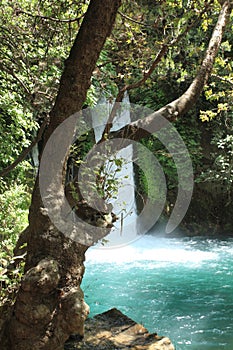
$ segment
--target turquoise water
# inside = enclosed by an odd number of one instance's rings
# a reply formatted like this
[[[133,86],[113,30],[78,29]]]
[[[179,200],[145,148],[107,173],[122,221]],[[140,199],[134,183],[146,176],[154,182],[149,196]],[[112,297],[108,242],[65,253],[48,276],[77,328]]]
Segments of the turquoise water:
[[[149,331],[168,336],[176,346],[176,350],[233,350],[233,239],[222,240],[199,238],[161,238],[150,236],[145,236],[132,244],[116,249],[105,249],[93,248],[89,250],[87,254],[86,271],[82,286],[85,294],[86,300],[91,310],[90,316],[103,312],[115,306],[136,321],[142,323]]]

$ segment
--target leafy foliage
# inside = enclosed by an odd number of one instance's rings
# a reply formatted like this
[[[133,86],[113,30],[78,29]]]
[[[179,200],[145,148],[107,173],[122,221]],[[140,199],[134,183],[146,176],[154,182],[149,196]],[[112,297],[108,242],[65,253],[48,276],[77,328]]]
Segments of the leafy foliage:
[[[28,209],[30,201],[30,195],[27,188],[23,184],[19,185],[16,183],[7,190],[5,189],[0,195],[0,219],[1,223],[0,232],[0,305],[8,297],[12,297],[18,286],[23,273],[24,260],[22,256],[19,264],[14,265],[15,259],[20,257],[14,257],[13,250],[17,242],[20,232],[26,227],[28,222],[27,218],[28,214]]]
[[[0,249],[1,247],[0,256],[0,307],[7,300],[14,301],[15,294],[18,289],[21,279],[23,275],[24,264],[24,260],[25,254],[21,256],[13,256],[12,252],[15,244],[17,240],[12,239],[12,237],[0,242]],[[16,264],[17,259],[21,261]]]
[[[30,201],[30,195],[24,185],[19,185],[15,183],[13,187],[12,185],[9,190],[7,190],[0,194],[0,198],[1,214],[0,212],[1,220],[0,237],[4,238],[4,236],[11,236],[16,238],[16,235],[24,229],[27,223],[28,208]]]

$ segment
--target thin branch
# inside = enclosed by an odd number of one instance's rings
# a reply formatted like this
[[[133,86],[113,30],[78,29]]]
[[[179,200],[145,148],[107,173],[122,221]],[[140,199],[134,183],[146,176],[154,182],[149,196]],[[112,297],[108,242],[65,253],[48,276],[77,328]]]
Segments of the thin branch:
[[[21,79],[15,74],[13,69],[5,67],[0,61],[0,68],[8,74],[12,76],[23,88],[27,94],[27,95],[31,96],[31,94],[27,87]]]
[[[216,74],[211,74],[211,76],[216,78],[220,80],[233,86],[233,81],[224,77],[222,77]]]
[[[84,17],[84,14],[79,17],[74,18],[70,19],[59,19],[47,16],[37,15],[39,14],[34,15],[28,12],[24,11],[20,9],[17,9],[16,12],[17,15],[24,14],[25,14],[30,17],[37,18],[39,18],[55,22],[62,23],[66,23],[79,22],[82,17]]]
[[[46,116],[39,130],[37,135],[30,145],[29,147],[28,147],[24,150],[22,152],[16,160],[11,164],[0,172],[0,177],[2,177],[6,175],[16,167],[19,163],[23,161],[33,148],[41,139],[44,131],[49,122],[49,118],[50,117]]]
[[[138,87],[144,84],[149,77],[151,76],[155,69],[169,49],[179,42],[192,28],[198,24],[203,13],[205,13],[207,8],[213,3],[213,0],[211,0],[205,8],[200,14],[199,12],[198,18],[185,28],[183,32],[181,33],[169,43],[164,43],[160,50],[155,59],[151,65],[150,69],[145,72],[144,73],[143,77],[137,82],[130,85],[124,87],[122,90],[127,91]],[[121,101],[116,101],[119,102]]]
[[[143,77],[137,82],[127,86],[123,87],[124,92],[138,87],[144,84],[146,81],[151,75],[155,69],[169,49],[179,42],[191,29],[199,23],[202,16],[211,5],[213,2],[213,0],[210,0],[210,1],[205,7],[202,12],[198,13],[198,18],[195,20],[184,29],[182,33],[181,33],[169,43],[164,43],[161,48],[155,59],[151,65],[150,69],[145,72],[144,73]],[[121,101],[116,101],[119,102]]]
[[[120,11],[117,12],[124,18],[132,22],[140,25],[145,27],[149,27],[152,28],[152,25],[148,24],[146,24],[143,22],[141,22],[130,17],[124,14]]]

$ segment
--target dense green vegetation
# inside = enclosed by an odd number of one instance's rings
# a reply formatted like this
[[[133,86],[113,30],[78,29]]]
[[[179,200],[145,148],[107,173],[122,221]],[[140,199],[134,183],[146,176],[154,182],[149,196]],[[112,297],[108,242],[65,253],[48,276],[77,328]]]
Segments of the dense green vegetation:
[[[167,0],[165,1],[136,0],[124,1],[114,29],[101,54],[93,75],[85,106],[94,106],[102,95],[112,100],[127,90],[132,103],[143,105],[156,110],[181,95],[193,79],[203,56],[220,9],[219,1],[180,1]],[[77,1],[63,0],[58,2],[50,0],[44,2],[19,0],[13,4],[8,0],[2,0],[1,14],[0,55],[0,150],[1,154],[0,167],[3,169],[10,165],[34,139],[40,126],[54,103],[62,70],[77,31],[81,23],[88,4],[87,0]],[[198,103],[184,116],[175,122],[177,129],[184,140],[192,158],[196,183],[192,204],[183,224],[189,232],[200,233],[200,224],[204,227],[206,233],[220,232],[233,233],[232,214],[233,150],[233,91],[232,16],[210,78]],[[31,152],[21,163],[5,176],[0,178],[0,216],[1,220],[0,237],[0,281],[3,287],[2,291],[13,288],[16,282],[5,268],[14,257],[13,248],[17,240],[18,234],[27,226],[27,217],[33,181],[37,170]],[[169,191],[164,215],[169,214],[170,208],[174,203],[177,186],[177,175],[175,166],[168,152],[154,137],[142,141],[156,156],[161,163],[167,179]],[[146,180],[142,170],[138,170],[138,186],[141,193],[145,195],[148,181],[154,181],[153,177]],[[88,150],[93,138],[88,134],[81,149],[81,157]],[[160,188],[155,186],[153,196],[155,200]],[[18,270],[14,272],[17,278],[22,273]],[[147,165],[145,156],[142,168]]]

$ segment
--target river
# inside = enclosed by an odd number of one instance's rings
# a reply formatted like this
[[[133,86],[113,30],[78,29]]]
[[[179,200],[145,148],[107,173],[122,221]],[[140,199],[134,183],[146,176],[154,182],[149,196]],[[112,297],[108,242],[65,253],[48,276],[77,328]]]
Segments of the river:
[[[114,307],[115,307],[136,321],[142,324],[151,332],[156,332],[160,335],[166,335],[171,339],[177,350],[233,350],[233,239],[210,239],[201,237],[195,238],[168,238],[145,235],[134,242],[120,248],[92,248],[87,252],[86,271],[82,285],[86,300],[90,307],[90,317]]]

